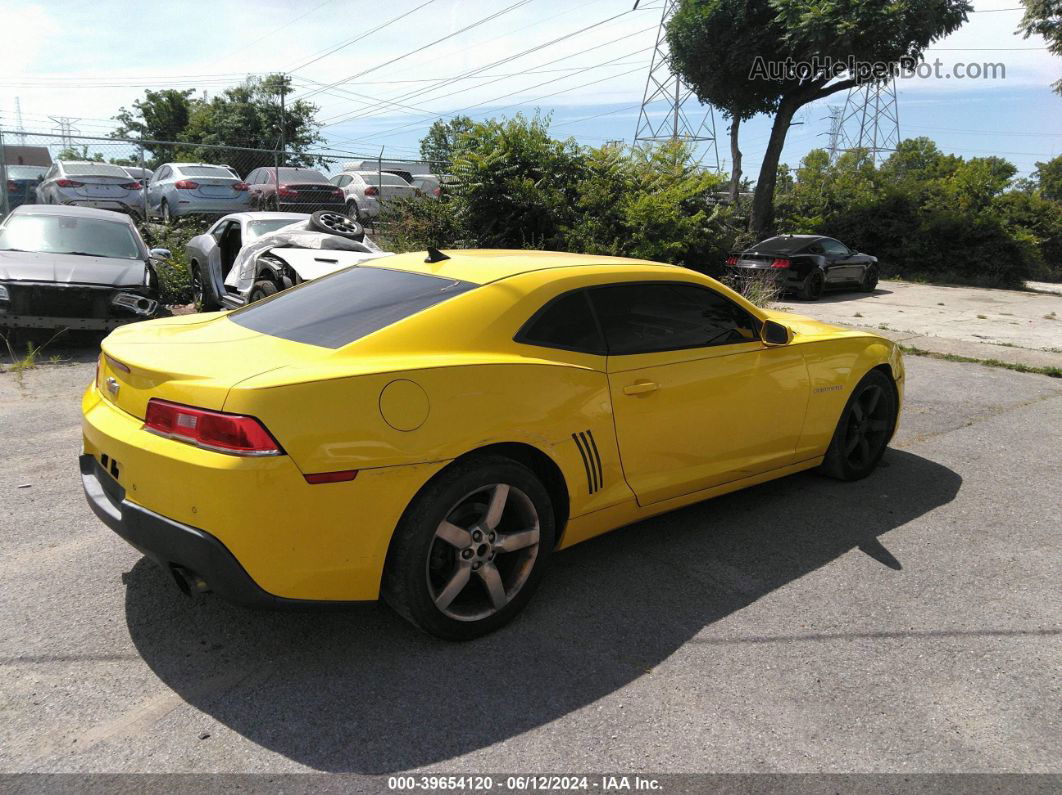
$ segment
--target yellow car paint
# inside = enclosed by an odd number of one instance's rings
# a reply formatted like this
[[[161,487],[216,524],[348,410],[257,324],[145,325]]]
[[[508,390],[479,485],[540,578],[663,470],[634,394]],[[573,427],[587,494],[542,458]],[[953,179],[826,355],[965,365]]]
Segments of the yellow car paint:
[[[482,285],[335,350],[251,332],[219,312],[126,325],[104,340],[98,381],[88,388],[83,401],[85,452],[121,462],[119,479],[129,501],[170,519],[207,531],[228,547],[261,589],[292,599],[352,600],[377,598],[390,540],[401,514],[426,482],[456,458],[491,445],[522,445],[552,462],[563,478],[568,526],[558,528],[561,548],[654,514],[820,464],[852,387],[873,367],[888,367],[902,399],[903,365],[896,345],[871,333],[845,330],[787,313],[760,310],[712,278],[678,267],[626,259],[527,251],[450,251],[450,259],[426,264],[423,253],[382,258],[362,266],[434,274]],[[756,340],[707,348],[613,357],[547,348],[513,341],[525,322],[550,299],[579,287],[643,281],[674,281],[709,286],[760,320],[781,322],[793,332],[790,344],[775,346]],[[147,400],[154,397],[259,418],[287,453],[277,457],[243,458],[198,448],[142,430]],[[310,486],[303,475],[357,469],[355,480]]]

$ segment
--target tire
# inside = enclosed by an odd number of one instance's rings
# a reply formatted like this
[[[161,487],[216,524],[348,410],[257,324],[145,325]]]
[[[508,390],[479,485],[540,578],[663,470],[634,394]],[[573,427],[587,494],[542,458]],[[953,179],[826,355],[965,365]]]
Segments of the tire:
[[[253,286],[248,299],[248,303],[253,303],[264,299],[277,293],[278,291],[277,285],[270,279],[262,279],[255,282]]]
[[[191,265],[192,274],[192,279],[193,299],[196,310],[200,312],[207,312],[219,310],[220,306],[214,295],[213,289],[207,286],[202,270],[199,264],[193,261]]]
[[[874,265],[870,265],[865,270],[860,285],[860,291],[870,293],[874,291],[878,283],[878,268]]]
[[[898,406],[895,387],[890,378],[880,370],[870,370],[856,386],[843,411],[820,469],[826,475],[845,481],[859,480],[869,475],[878,464],[887,446],[895,427]]]
[[[818,300],[823,294],[825,290],[825,277],[821,270],[816,268],[810,272],[798,290],[798,297],[803,300],[812,301]]]
[[[167,200],[163,199],[160,205],[160,211],[162,223],[167,226],[172,225],[173,219]]]
[[[363,242],[365,234],[364,229],[359,222],[334,211],[319,210],[312,213],[309,224],[311,230],[334,235],[358,242]]]
[[[529,601],[543,574],[556,536],[551,499],[538,478],[525,466],[502,456],[486,455],[455,463],[430,482],[411,502],[395,531],[384,574],[382,596],[394,610],[423,631],[447,640],[469,640],[496,630],[511,621]]]
[[[346,212],[348,218],[360,224],[362,223],[360,211],[355,201],[350,201],[347,205]]]

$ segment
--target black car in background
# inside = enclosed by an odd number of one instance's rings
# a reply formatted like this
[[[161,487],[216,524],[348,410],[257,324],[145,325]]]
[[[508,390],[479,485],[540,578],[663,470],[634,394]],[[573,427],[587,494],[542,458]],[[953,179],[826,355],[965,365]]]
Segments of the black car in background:
[[[3,169],[6,173],[7,182],[6,187],[8,208],[12,210],[23,204],[32,204],[36,202],[36,187],[40,184],[47,169],[46,167],[29,165],[8,165]]]
[[[827,288],[845,288],[873,292],[878,282],[877,258],[851,250],[841,242],[829,237],[813,235],[783,235],[769,238],[727,259],[727,271],[731,276],[749,278],[764,277],[777,279],[784,290],[795,292],[799,298],[814,301],[821,297]]]

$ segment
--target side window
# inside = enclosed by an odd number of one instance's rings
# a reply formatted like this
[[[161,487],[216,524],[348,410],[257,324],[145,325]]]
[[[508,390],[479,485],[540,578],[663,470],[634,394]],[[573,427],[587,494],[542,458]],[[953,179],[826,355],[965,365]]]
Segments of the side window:
[[[609,355],[619,355],[655,352],[752,342],[758,340],[758,322],[743,309],[709,288],[680,283],[633,283],[596,288],[590,291],[591,300],[605,334]]]
[[[554,299],[541,308],[524,326],[515,338],[516,342],[601,355],[605,355],[605,346],[597,323],[593,316],[585,290],[577,290]]]
[[[843,244],[838,241],[831,239],[824,239],[821,242],[826,253],[832,255],[847,256],[849,252],[848,248]]]
[[[220,241],[227,231],[232,225],[235,222],[231,221],[219,221],[217,225],[213,229],[211,233],[215,238]]]
[[[807,247],[807,252],[811,254],[820,255],[826,253],[823,247],[820,242],[816,242]]]
[[[256,184],[258,180],[259,170],[255,169],[247,175],[245,182],[248,184]]]

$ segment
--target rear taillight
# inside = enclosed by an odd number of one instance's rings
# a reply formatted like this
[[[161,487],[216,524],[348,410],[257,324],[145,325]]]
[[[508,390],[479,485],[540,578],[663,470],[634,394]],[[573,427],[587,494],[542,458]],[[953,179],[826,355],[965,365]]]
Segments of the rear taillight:
[[[441,188],[436,186],[433,190],[433,194],[436,198],[441,196]]]
[[[133,181],[135,182],[121,184],[120,188],[121,187],[127,190],[141,190],[143,185],[138,181]]]
[[[144,428],[152,433],[197,446],[204,449],[241,456],[273,456],[283,454],[280,446],[261,422],[254,417],[204,410],[153,398],[148,403]]]
[[[7,180],[7,192],[17,192],[19,186],[12,180]]]
[[[726,264],[729,266],[733,266],[737,264],[738,260],[737,256],[731,256],[726,259]]]
[[[374,186],[367,186],[364,191],[364,195],[370,197],[375,197],[379,195],[378,189]]]
[[[334,198],[343,198],[343,191],[339,188],[335,188],[331,191]]]
[[[179,180],[174,183],[174,187],[180,190],[193,190],[198,189],[199,185],[197,182],[189,180]]]
[[[64,178],[56,180],[56,185],[60,187],[67,188],[74,188],[83,187],[85,183]]]
[[[298,191],[289,187],[285,185],[279,185],[277,191],[279,197],[293,198],[298,196]]]
[[[778,269],[788,269],[791,263],[789,259],[781,258],[775,258],[771,263],[771,268]]]
[[[236,191],[248,191],[249,187],[247,183],[242,182],[238,182],[234,184],[233,183],[232,188]]]

